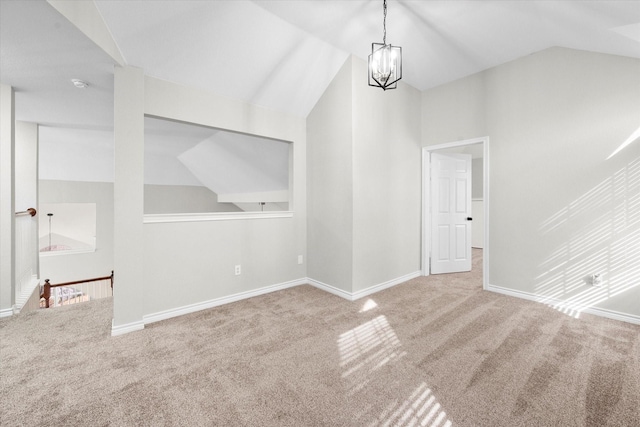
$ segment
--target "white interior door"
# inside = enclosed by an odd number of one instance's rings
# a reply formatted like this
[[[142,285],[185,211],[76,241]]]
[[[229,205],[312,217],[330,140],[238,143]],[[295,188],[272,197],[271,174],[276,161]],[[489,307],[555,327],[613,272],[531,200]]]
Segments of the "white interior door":
[[[449,154],[431,153],[431,246],[430,269],[431,274],[462,272],[471,270],[471,167],[471,154]]]

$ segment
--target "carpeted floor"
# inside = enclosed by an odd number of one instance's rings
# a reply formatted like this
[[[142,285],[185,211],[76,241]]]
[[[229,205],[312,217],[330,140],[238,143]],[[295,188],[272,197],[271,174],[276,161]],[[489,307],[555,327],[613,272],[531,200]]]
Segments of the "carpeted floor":
[[[111,303],[109,299],[31,313],[0,320],[0,425],[5,426],[306,426],[640,426],[640,326],[584,315],[577,320],[546,306],[481,290],[480,251],[475,251],[473,272],[419,278],[352,303],[306,285],[149,325],[142,331],[110,338]]]

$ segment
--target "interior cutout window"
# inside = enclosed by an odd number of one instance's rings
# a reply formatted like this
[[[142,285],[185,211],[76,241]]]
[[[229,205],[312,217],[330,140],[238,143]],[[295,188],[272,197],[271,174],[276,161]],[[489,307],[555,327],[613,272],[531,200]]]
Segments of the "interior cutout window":
[[[39,249],[40,255],[65,254],[96,251],[96,203],[44,203],[40,204],[39,219]]]
[[[292,144],[289,142],[152,117],[145,117],[145,131],[144,214],[171,214],[237,212],[286,211],[290,210],[290,161]]]

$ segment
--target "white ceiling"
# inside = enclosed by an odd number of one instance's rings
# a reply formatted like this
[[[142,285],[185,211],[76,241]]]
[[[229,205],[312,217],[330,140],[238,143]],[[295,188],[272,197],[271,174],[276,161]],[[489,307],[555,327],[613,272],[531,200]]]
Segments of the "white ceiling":
[[[40,0],[32,1],[0,0],[0,82],[13,86],[15,90],[16,116],[17,120],[32,121],[51,126],[79,128],[101,128],[111,129],[113,125],[113,60],[87,38],[46,2]],[[90,88],[83,90],[76,89],[71,82],[72,77],[90,81]]]
[[[350,53],[366,61],[372,42],[382,42],[382,0],[345,1],[317,0],[204,1],[96,0],[96,5],[128,65],[144,68],[146,74],[299,116],[306,117]],[[640,58],[640,1],[591,0],[587,1],[432,1],[388,0],[387,41],[403,48],[403,82],[423,90],[445,83],[553,46],[558,46]],[[41,128],[41,141],[45,144],[80,143],[101,145],[113,143],[107,139],[113,123],[113,60],[94,44],[44,0],[0,0],[0,81],[16,88],[16,119],[41,123],[52,129]],[[85,90],[76,89],[69,80],[73,78],[85,79],[91,86]],[[95,130],[95,137],[88,141],[87,131]]]
[[[95,0],[127,63],[145,68],[147,74],[168,80],[197,87],[300,116],[306,116],[350,53],[366,60],[373,42],[382,42],[382,0],[350,1],[159,1],[137,0],[123,1]],[[403,81],[422,91],[552,46],[559,46],[622,55],[640,57],[640,33],[635,41],[615,28],[626,27],[628,31],[640,32],[640,1],[399,1],[389,0],[386,40],[403,48]]]
[[[366,60],[372,42],[380,42],[382,37],[382,4],[380,0],[348,1],[318,0],[203,1],[95,0],[96,4],[127,63],[144,69],[146,74],[258,104],[305,118],[349,54]],[[640,58],[640,1],[436,1],[388,0],[387,41],[403,47],[403,81],[422,91],[552,46],[559,46]],[[112,126],[112,60],[45,1],[0,0],[0,75],[2,83],[16,86],[17,118],[56,126],[89,127]],[[70,78],[81,78],[92,85],[83,92],[70,86]]]

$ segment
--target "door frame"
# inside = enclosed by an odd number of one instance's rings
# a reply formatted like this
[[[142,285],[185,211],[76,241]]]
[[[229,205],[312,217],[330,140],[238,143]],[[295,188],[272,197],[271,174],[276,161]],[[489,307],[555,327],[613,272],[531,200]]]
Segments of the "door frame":
[[[422,276],[430,276],[431,234],[431,192],[430,177],[431,173],[430,154],[434,151],[459,147],[483,143],[483,204],[484,216],[483,279],[483,289],[487,289],[489,282],[489,259],[490,255],[489,250],[490,246],[489,223],[489,192],[490,188],[489,171],[489,136],[427,146],[422,148],[422,242]]]

